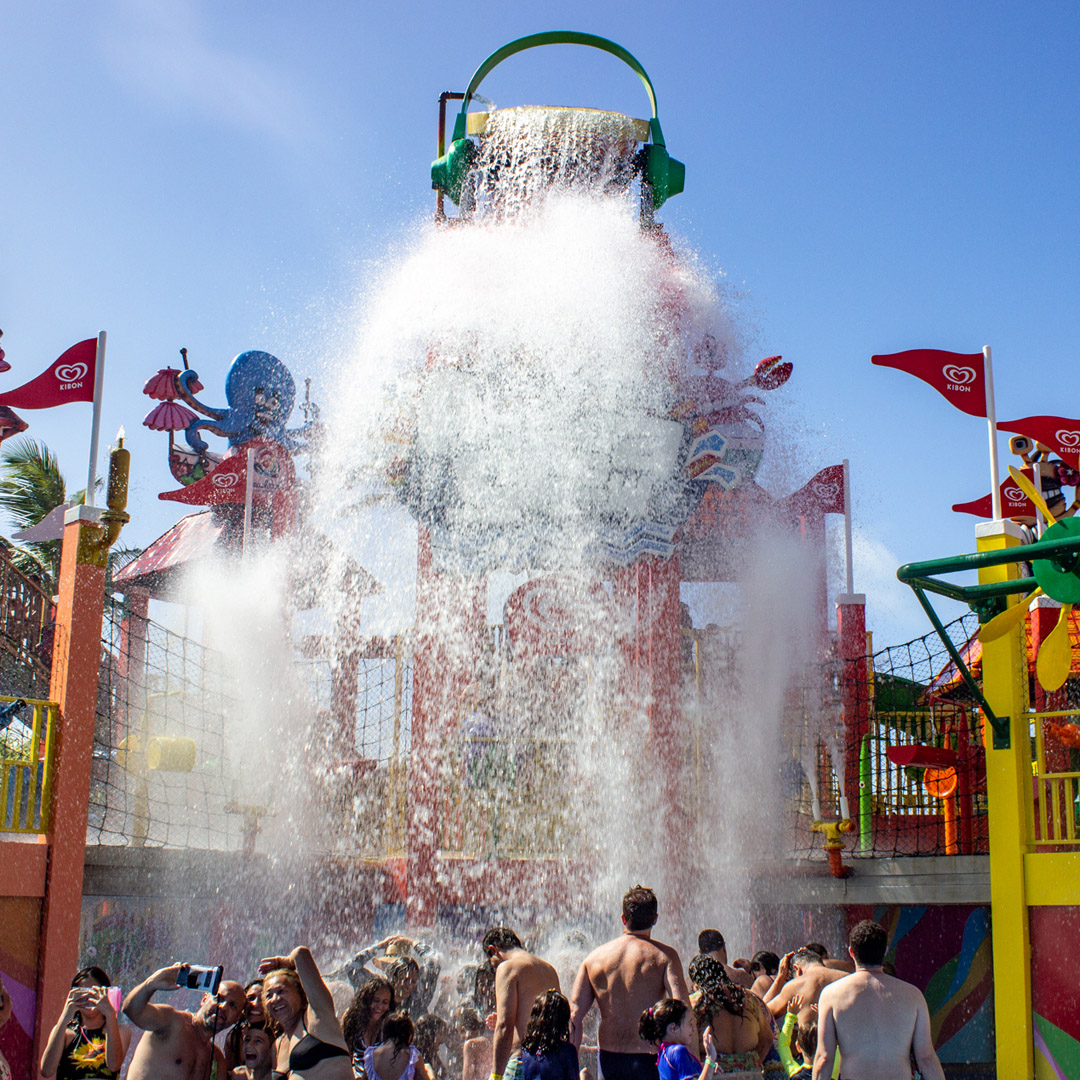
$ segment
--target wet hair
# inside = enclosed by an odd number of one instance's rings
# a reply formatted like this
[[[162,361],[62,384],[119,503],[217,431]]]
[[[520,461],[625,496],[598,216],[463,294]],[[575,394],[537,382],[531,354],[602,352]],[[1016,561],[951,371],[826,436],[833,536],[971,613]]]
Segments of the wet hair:
[[[85,979],[92,979],[98,986],[108,987],[112,985],[110,978],[102,968],[94,965],[83,968],[76,972],[71,982],[71,987],[75,988],[79,982]]]
[[[771,951],[763,950],[754,954],[751,961],[752,969],[761,968],[765,973],[771,977],[775,977],[779,968],[780,959],[778,955]]]
[[[452,1025],[463,1030],[465,1039],[474,1037],[485,1030],[486,1025],[478,1010],[472,1004],[464,1003],[455,1008],[451,1016]]]
[[[723,965],[710,957],[698,954],[691,962],[688,970],[690,977],[702,992],[694,1010],[701,1032],[711,1023],[712,1016],[722,1010],[739,1017],[744,1015],[746,992],[729,978]]]
[[[475,986],[476,973],[480,965],[473,963],[466,963],[460,969],[456,977],[456,988],[459,995],[466,998],[472,993]]]
[[[818,1037],[818,1026],[816,1021],[812,1021],[804,1025],[800,1024],[797,1029],[796,1042],[805,1063],[809,1063],[816,1053]]]
[[[818,954],[822,960],[828,959],[829,953],[827,948],[824,944],[817,942],[811,942],[806,944],[803,948]]]
[[[266,1025],[275,1038],[283,1031],[278,1023],[272,1019],[266,1005],[266,984],[272,979],[276,977],[283,980],[299,994],[301,1001],[301,1015],[305,1014],[308,1006],[308,1000],[297,972],[292,968],[278,968],[270,971],[263,977],[263,984],[260,994],[260,1003],[267,1021]]]
[[[482,941],[482,946],[485,954],[490,956],[493,949],[497,951],[505,951],[523,948],[521,940],[515,932],[509,928],[500,926],[489,929],[485,934]]]
[[[380,975],[369,978],[356,993],[341,1019],[342,1030],[347,1044],[350,1048],[359,1048],[362,1044],[365,1032],[370,1021],[372,1008],[376,994],[381,991],[389,991],[389,1003],[386,1015],[393,1013],[396,1007],[394,988],[390,980]]]
[[[433,1062],[436,1056],[439,1044],[445,1041],[448,1033],[448,1025],[444,1019],[434,1014],[425,1014],[415,1022],[415,1043],[422,1059],[428,1062]]]
[[[794,952],[792,959],[792,963],[804,968],[823,964],[823,959],[817,951],[804,946]]]
[[[643,1041],[656,1044],[662,1041],[669,1027],[681,1024],[689,1008],[685,1003],[678,999],[664,998],[641,1014],[638,1027],[638,1034]]]
[[[413,1043],[415,1029],[412,1021],[406,1012],[395,1012],[387,1016],[383,1029],[384,1042],[394,1043],[395,1052],[394,1057]]]
[[[725,948],[725,939],[720,931],[713,929],[705,929],[700,932],[698,936],[698,949],[699,953],[708,953],[721,950]]]
[[[391,963],[387,964],[383,970],[385,977],[392,983],[411,974],[419,978],[420,971],[418,962],[413,958],[406,956],[398,956]],[[398,1003],[403,1007],[405,1002]]]
[[[556,989],[549,989],[536,998],[532,1007],[526,1031],[521,1043],[522,1049],[534,1055],[551,1054],[569,1040],[570,1015],[570,1006],[566,997]]]
[[[622,913],[625,920],[626,928],[631,931],[640,931],[649,929],[656,924],[658,908],[656,895],[650,888],[637,884],[630,889],[624,896],[622,902]]]
[[[474,981],[473,997],[477,1008],[484,1016],[495,1010],[495,973],[489,963],[477,968]]]
[[[852,929],[849,940],[849,944],[856,963],[870,967],[882,965],[887,951],[888,943],[888,933],[881,924],[868,920],[862,920]]]

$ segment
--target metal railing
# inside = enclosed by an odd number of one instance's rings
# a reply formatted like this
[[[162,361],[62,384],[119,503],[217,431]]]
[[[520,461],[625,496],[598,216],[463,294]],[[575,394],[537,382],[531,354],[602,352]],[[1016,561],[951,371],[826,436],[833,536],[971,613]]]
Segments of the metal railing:
[[[57,704],[40,700],[24,699],[32,713],[30,721],[14,720],[0,734],[0,833],[18,833],[33,834],[47,832],[50,825],[52,773],[55,737],[59,708]],[[20,699],[0,695],[0,703],[10,703]]]
[[[1060,846],[1074,847],[1080,845],[1080,710],[1065,710],[1033,714],[1035,759],[1033,763],[1033,811],[1031,825],[1031,843],[1037,847]],[[1047,748],[1046,743],[1047,728],[1058,745]]]

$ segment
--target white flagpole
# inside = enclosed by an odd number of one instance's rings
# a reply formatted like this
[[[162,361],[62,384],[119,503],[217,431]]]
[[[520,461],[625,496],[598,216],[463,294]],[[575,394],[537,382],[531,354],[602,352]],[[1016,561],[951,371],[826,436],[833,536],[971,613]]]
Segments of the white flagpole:
[[[989,439],[992,503],[993,520],[1001,520],[1002,516],[997,440],[996,413],[992,366],[991,347],[987,345],[983,347],[986,402],[986,410],[989,432]]]
[[[103,380],[105,358],[106,332],[101,330],[97,338],[91,439],[85,502],[86,506],[93,506],[97,459],[98,454]]]
[[[846,595],[854,595],[853,578],[853,556],[850,469],[848,459],[843,459],[843,484],[845,527],[846,581]]]

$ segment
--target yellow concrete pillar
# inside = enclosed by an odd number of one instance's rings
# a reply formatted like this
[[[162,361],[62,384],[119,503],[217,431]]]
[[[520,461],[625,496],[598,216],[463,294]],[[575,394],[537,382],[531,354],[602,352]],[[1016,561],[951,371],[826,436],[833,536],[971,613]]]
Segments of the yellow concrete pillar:
[[[986,724],[986,755],[992,918],[993,973],[996,1027],[997,1076],[1021,1078],[1034,1076],[1033,1017],[1032,1013],[1030,947],[1024,857],[1029,850],[1032,833],[1032,782],[1028,708],[1028,671],[1024,623],[1012,632],[982,646],[983,695],[998,717],[1009,718],[1010,748],[994,749],[992,729]],[[1020,529],[1009,521],[992,521],[977,526],[976,534],[979,553],[1020,546]],[[1013,563],[979,570],[979,582],[986,583],[1019,577],[1018,567]]]

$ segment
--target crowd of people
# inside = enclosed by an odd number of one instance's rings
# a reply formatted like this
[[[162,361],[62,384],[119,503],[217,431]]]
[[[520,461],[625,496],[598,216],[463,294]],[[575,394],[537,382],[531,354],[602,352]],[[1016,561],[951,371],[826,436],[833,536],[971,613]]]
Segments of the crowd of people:
[[[489,929],[480,942],[485,962],[466,966],[456,980],[457,1003],[444,1018],[432,1010],[441,975],[438,952],[424,943],[396,934],[363,951],[337,975],[325,979],[308,947],[263,959],[248,985],[220,978],[191,1013],[153,998],[179,988],[187,973],[179,964],[157,970],[119,1001],[104,970],[92,966],[79,971],[42,1056],[41,1075],[63,1079],[118,1076],[130,1046],[131,1024],[142,1031],[126,1073],[130,1080],[589,1080],[711,1080],[719,1076],[776,1080],[945,1080],[931,1040],[929,1013],[920,991],[886,971],[887,932],[875,922],[860,922],[851,932],[847,959],[832,959],[823,945],[811,942],[781,957],[767,950],[729,963],[723,934],[713,928],[701,931],[696,954],[685,969],[676,949],[652,937],[659,909],[653,890],[637,885],[622,898],[623,933],[584,956],[567,997],[554,964],[526,949],[515,930],[502,926]]]

